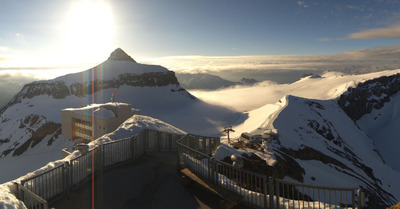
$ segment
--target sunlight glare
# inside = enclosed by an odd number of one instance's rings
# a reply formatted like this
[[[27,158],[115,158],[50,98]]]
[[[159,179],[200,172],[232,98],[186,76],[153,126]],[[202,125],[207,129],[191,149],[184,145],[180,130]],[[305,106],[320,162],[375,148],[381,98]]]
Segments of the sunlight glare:
[[[113,37],[114,26],[113,19],[113,15],[110,6],[103,1],[94,0],[77,1],[73,3],[67,15],[65,26],[65,38],[66,38],[64,50],[63,49],[65,55],[64,59],[67,58],[72,62],[94,62],[103,60],[105,55],[109,53]]]

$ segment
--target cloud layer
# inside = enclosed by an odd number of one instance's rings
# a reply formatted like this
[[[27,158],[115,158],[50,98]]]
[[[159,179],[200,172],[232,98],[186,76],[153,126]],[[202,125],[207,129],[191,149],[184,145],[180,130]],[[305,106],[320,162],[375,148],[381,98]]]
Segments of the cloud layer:
[[[193,73],[207,73],[216,74],[226,72],[239,73],[241,72],[250,74],[260,72],[278,73],[291,71],[318,72],[330,70],[333,71],[338,71],[355,74],[400,68],[400,63],[397,61],[400,56],[400,44],[395,45],[383,46],[374,48],[346,51],[340,54],[330,55],[277,55],[255,56],[181,56],[141,59],[138,58],[139,62],[158,64],[166,67],[171,70],[178,72]]]
[[[400,37],[400,23],[394,25],[384,28],[380,28],[364,30],[359,32],[353,33],[348,36],[349,39],[399,39]]]

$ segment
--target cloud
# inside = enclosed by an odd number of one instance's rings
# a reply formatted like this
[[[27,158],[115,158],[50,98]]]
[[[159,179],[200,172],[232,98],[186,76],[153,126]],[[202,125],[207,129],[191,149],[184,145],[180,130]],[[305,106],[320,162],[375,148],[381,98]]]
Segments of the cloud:
[[[0,46],[0,52],[5,53],[6,52],[10,52],[11,51],[10,48],[9,48],[5,46]]]
[[[254,78],[260,80],[271,80],[280,83],[288,82],[304,74],[309,73],[317,74],[327,70],[344,72],[345,73],[356,74],[386,70],[396,69],[400,69],[400,62],[397,61],[400,56],[400,44],[396,45],[384,46],[367,49],[363,49],[348,51],[339,54],[331,55],[274,55],[252,56],[181,56],[137,59],[138,62],[144,63],[161,65],[178,73],[207,73],[220,76],[228,80],[237,81],[243,77]],[[291,79],[280,79],[279,76]]]
[[[383,46],[367,49],[361,49],[344,52],[344,56],[349,56],[349,58],[358,60],[362,61],[366,61],[368,60],[377,62],[396,61],[400,56],[400,44],[396,44],[398,45]]]
[[[298,6],[306,8],[308,7],[307,3],[306,5],[304,1],[298,1],[297,4]]]
[[[400,37],[400,23],[394,25],[384,28],[380,28],[365,30],[359,32],[353,33],[348,36],[348,39],[399,39]]]

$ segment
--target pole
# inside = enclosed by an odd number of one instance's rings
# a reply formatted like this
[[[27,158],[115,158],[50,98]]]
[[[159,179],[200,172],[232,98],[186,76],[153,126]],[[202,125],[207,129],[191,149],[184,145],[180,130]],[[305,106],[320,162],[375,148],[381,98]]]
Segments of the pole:
[[[229,133],[231,132],[235,132],[232,128],[232,126],[228,126],[223,128],[225,129],[221,132],[223,132],[226,133],[228,137],[228,144],[232,144],[230,142],[230,137]]]

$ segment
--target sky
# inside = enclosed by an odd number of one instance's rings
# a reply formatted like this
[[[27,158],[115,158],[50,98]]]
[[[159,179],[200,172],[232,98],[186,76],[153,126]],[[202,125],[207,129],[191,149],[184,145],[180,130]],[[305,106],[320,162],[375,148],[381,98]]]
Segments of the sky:
[[[400,50],[399,40],[400,36],[400,1],[394,0],[220,0],[77,0],[1,0],[0,15],[0,68],[51,68],[90,67],[105,60],[114,49],[120,47],[135,59],[149,62],[164,63],[169,61],[168,66],[179,66],[181,59],[185,60],[186,65],[180,67],[188,68],[192,66],[206,66],[222,60],[224,66],[243,60],[244,63],[288,63],[296,56],[296,62],[303,59],[320,62],[347,58],[350,54],[353,60],[362,59],[369,60],[373,53],[379,51],[379,59],[384,60],[388,57],[398,57]]]

